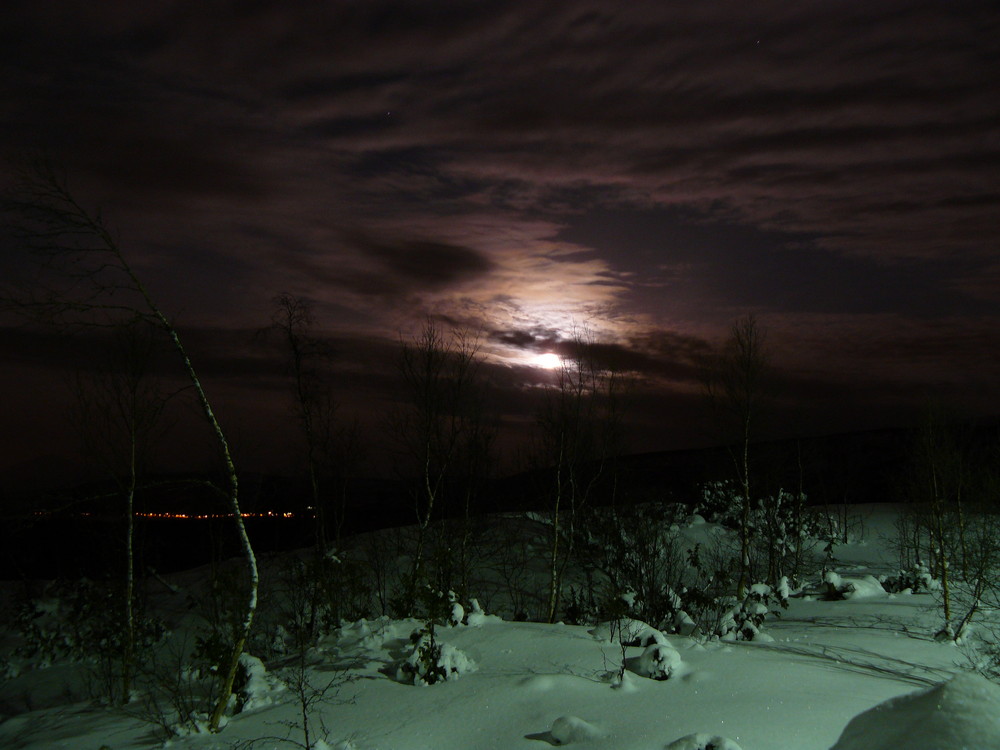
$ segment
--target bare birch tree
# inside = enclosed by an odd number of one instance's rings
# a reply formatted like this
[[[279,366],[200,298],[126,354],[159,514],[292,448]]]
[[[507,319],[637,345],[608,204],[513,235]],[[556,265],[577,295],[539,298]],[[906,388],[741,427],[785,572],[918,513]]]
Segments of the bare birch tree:
[[[209,720],[209,730],[218,731],[230,698],[241,656],[250,633],[257,608],[259,575],[256,558],[244,523],[239,500],[239,483],[228,440],[176,327],[154,299],[125,255],[117,236],[99,212],[91,211],[79,203],[69,188],[65,177],[49,163],[39,162],[22,171],[18,185],[3,202],[4,215],[15,240],[35,257],[39,273],[33,283],[8,296],[7,303],[20,311],[64,327],[118,324],[144,320],[164,333],[179,358],[203,414],[213,432],[227,480],[228,503],[245,556],[248,578],[248,587],[242,623],[232,645],[228,663],[223,666],[221,686]]]
[[[968,579],[970,557],[968,548],[966,494],[969,477],[966,457],[952,427],[948,425],[941,409],[929,407],[916,437],[911,475],[913,498],[916,502],[919,516],[926,528],[930,545],[929,558],[932,573],[940,580],[944,625],[938,636],[953,639],[961,634],[955,632],[952,593],[956,575],[962,579]],[[959,566],[957,571],[952,568],[957,560]]]
[[[107,361],[90,373],[80,373],[76,380],[77,403],[76,416],[87,457],[100,466],[113,480],[124,503],[125,534],[124,591],[122,598],[122,646],[118,700],[124,703],[129,700],[136,665],[137,617],[136,609],[135,508],[136,495],[156,441],[161,436],[162,415],[169,397],[149,375],[155,343],[147,327],[140,322],[115,330]]]
[[[739,512],[739,534],[740,554],[737,594],[741,600],[746,596],[751,566],[751,548],[754,541],[751,517],[753,501],[751,471],[751,444],[755,438],[761,400],[764,394],[763,381],[769,363],[764,343],[766,336],[753,314],[748,314],[733,324],[724,348],[709,368],[706,380],[706,391],[728,443],[741,494]]]
[[[417,588],[426,578],[426,554],[432,520],[442,518],[445,504],[449,504],[459,491],[459,482],[466,482],[464,499],[467,514],[473,495],[473,471],[488,465],[493,436],[486,424],[480,379],[482,362],[480,335],[459,330],[449,336],[429,321],[417,336],[402,344],[399,366],[405,389],[403,407],[392,416],[392,428],[412,470],[416,472],[418,479],[414,492],[414,507],[417,523],[417,535],[406,594],[408,608],[414,607]],[[464,558],[468,552],[467,543],[460,542],[459,555]],[[450,540],[445,540],[449,559],[453,553]]]
[[[328,357],[328,351],[312,332],[315,323],[312,303],[306,298],[283,293],[273,299],[272,329],[281,337],[285,350],[287,369],[292,382],[295,415],[301,429],[306,451],[306,465],[313,510],[316,521],[316,546],[321,555],[326,553],[330,520],[331,503],[329,497],[330,488],[324,485],[331,468],[329,464],[335,439],[335,420],[337,405],[322,372],[322,364]]]
[[[594,488],[601,479],[617,445],[622,414],[621,399],[624,382],[620,371],[598,360],[596,344],[581,334],[572,343],[572,354],[564,359],[556,372],[556,380],[547,393],[537,419],[540,438],[540,458],[551,470],[551,520],[548,556],[549,579],[546,619],[554,623],[559,610],[565,571],[573,556],[581,514],[592,498]]]

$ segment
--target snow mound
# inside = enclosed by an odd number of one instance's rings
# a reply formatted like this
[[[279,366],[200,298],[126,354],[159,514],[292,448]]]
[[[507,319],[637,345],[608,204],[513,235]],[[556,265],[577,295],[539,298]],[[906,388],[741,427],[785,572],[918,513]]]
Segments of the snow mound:
[[[633,673],[627,670],[613,673],[611,681],[611,687],[624,693],[631,693],[638,692],[639,688],[633,675]]]
[[[357,750],[357,746],[352,742],[348,740],[341,741],[333,745],[332,745],[321,739],[318,739],[310,743],[310,750]]]
[[[469,627],[481,627],[487,623],[498,624],[503,622],[502,618],[494,615],[487,615],[482,609],[477,599],[473,598],[470,602],[471,609],[466,616],[466,622]]]
[[[629,618],[623,618],[601,623],[596,627],[588,631],[595,639],[606,642],[620,642],[627,646],[647,646],[651,644],[660,644],[669,645],[668,639],[661,631],[642,621]]]
[[[557,692],[561,691],[578,690],[583,686],[591,683],[591,678],[582,676],[563,673],[559,674],[542,674],[532,675],[519,681],[518,686],[525,690],[538,693]]]
[[[727,738],[719,736],[715,736],[704,733],[698,733],[685,736],[673,742],[667,746],[666,750],[743,750],[738,744]]]
[[[957,750],[984,750],[1000,748],[1000,688],[979,675],[961,673],[946,681],[926,689],[890,699],[854,717],[847,725],[832,750]]]
[[[386,615],[373,620],[361,619],[357,621],[343,625],[337,632],[336,639],[341,650],[355,649],[367,651],[378,651],[382,649],[386,641],[394,637],[405,637],[405,633],[395,632],[406,628],[408,624],[403,622],[393,623]]]
[[[667,680],[674,674],[681,665],[682,661],[678,651],[668,644],[655,643],[648,646],[638,660],[635,666],[636,673],[657,680]]]
[[[833,571],[829,571],[824,575],[824,580],[830,591],[834,592],[844,599],[864,599],[886,597],[887,593],[883,586],[874,576],[868,575],[861,578],[853,578],[843,577]]]
[[[553,723],[550,733],[554,741],[560,745],[590,739],[600,735],[599,730],[589,723],[575,716],[568,715],[557,718]]]
[[[245,652],[240,657],[239,662],[244,671],[246,682],[241,692],[242,704],[242,711],[250,711],[274,703],[274,695],[282,691],[285,687],[277,677],[268,673],[262,660]]]

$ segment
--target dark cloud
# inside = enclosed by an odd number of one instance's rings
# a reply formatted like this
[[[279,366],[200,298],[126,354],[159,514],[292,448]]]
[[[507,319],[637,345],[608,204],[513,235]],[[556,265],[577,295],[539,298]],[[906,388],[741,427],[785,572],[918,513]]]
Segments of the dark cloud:
[[[382,241],[369,237],[354,238],[354,243],[362,254],[378,261],[383,267],[387,275],[418,286],[431,289],[450,286],[465,279],[487,273],[493,268],[493,263],[481,253],[471,248],[446,243],[423,240]]]
[[[635,271],[641,279],[634,283],[656,291],[639,294],[645,310],[657,307],[656,296],[666,296],[684,286],[694,285],[699,292],[692,306],[716,301],[720,307],[751,308],[763,304],[773,313],[876,314],[894,312],[924,319],[961,314],[975,317],[996,311],[995,303],[969,296],[959,285],[959,279],[978,276],[991,267],[992,259],[975,254],[946,258],[915,259],[903,264],[878,263],[875,258],[841,255],[826,247],[816,247],[815,236],[767,232],[749,226],[713,224],[680,211],[639,211],[593,212],[572,219],[560,236],[571,242],[586,242],[616,256],[617,267]],[[913,207],[885,205],[881,215],[891,215],[895,209],[909,212]]]

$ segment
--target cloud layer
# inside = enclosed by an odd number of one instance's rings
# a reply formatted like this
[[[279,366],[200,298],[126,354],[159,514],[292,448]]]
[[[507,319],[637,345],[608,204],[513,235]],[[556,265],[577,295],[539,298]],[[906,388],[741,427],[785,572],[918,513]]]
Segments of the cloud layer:
[[[996,347],[1000,319],[1000,14],[987,2],[784,3],[533,2],[198,3],[15,3],[0,34],[0,142],[6,158],[40,148],[67,165],[80,194],[112,217],[164,305],[187,324],[208,329],[247,329],[266,323],[269,298],[284,290],[317,300],[321,325],[328,335],[391,342],[428,315],[489,331],[493,361],[511,366],[585,328],[617,349],[659,389],[691,384],[697,356],[742,311],[760,314],[787,374],[819,388],[827,382],[890,393],[974,380],[984,406],[997,397],[995,364],[978,347]]]

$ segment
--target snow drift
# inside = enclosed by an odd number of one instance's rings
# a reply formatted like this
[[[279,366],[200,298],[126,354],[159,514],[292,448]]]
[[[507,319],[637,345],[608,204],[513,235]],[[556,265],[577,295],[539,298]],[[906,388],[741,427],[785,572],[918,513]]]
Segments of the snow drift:
[[[890,699],[854,717],[848,724],[832,750],[978,750],[994,750],[1000,747],[1000,688],[979,675],[962,673],[946,681],[923,690]]]

